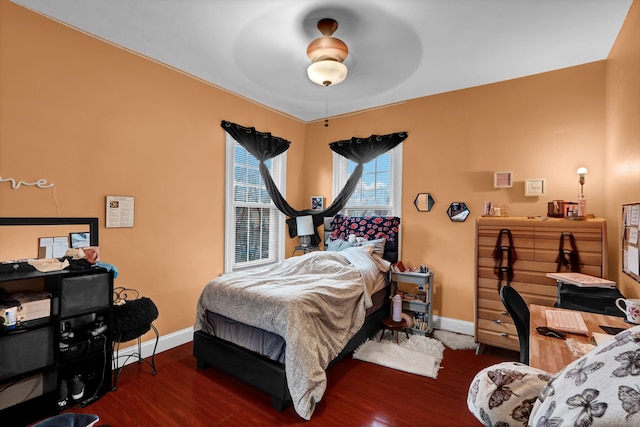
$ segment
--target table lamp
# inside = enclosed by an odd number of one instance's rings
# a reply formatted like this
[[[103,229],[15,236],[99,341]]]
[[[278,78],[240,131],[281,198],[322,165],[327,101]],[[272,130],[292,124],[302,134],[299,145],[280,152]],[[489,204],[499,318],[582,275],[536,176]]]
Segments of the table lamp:
[[[311,237],[314,234],[313,217],[309,215],[306,216],[302,216],[296,217],[297,234],[300,238],[300,243],[302,247],[310,247]]]
[[[581,186],[579,198],[578,203],[578,218],[584,218],[587,216],[586,205],[586,198],[584,195],[583,188],[585,181],[585,176],[588,170],[584,167],[580,167],[577,171],[579,178],[579,182]]]

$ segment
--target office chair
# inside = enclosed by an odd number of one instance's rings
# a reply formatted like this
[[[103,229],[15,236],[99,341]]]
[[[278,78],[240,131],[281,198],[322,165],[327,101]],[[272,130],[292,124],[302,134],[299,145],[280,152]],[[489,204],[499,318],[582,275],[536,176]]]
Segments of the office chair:
[[[156,306],[150,298],[140,297],[137,290],[126,288],[115,288],[114,293],[113,320],[113,353],[114,379],[112,389],[116,391],[119,375],[131,357],[135,358],[139,364],[143,362],[151,367],[153,376],[157,373],[155,365],[155,354],[158,344],[159,334],[152,322],[157,319],[159,314]],[[149,361],[142,357],[141,344],[141,337],[150,330],[154,330],[155,338],[154,348]],[[137,339],[137,352],[123,355],[119,355],[120,344]],[[118,361],[121,357],[125,358],[124,362]]]
[[[514,321],[518,335],[520,347],[520,362],[529,365],[529,339],[530,317],[530,312],[526,303],[519,293],[515,289],[510,286],[504,286],[500,288],[500,297],[503,304]]]

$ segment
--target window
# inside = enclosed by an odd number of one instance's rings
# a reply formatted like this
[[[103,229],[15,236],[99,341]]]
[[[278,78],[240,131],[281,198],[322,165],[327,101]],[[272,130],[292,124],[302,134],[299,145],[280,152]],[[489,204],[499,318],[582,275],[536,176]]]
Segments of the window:
[[[283,235],[284,217],[271,201],[259,171],[259,161],[234,140],[230,135],[226,134],[226,195],[225,218],[225,272],[276,262],[284,257]],[[284,167],[286,160],[286,153],[265,162],[271,173],[272,178],[284,196]]]
[[[402,144],[398,146],[364,165],[362,176],[346,206],[341,212],[346,215],[352,216],[375,215],[401,215],[402,161]],[[338,194],[357,165],[357,164],[335,153],[333,155],[334,169],[334,197]]]

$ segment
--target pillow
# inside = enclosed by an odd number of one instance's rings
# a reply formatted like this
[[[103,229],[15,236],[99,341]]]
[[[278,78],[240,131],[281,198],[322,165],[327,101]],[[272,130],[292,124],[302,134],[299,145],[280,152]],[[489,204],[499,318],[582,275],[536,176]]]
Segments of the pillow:
[[[372,245],[361,246],[359,245],[354,245],[349,248],[346,249],[351,249],[361,251],[365,251],[370,255],[374,254],[373,253],[373,249],[374,249]]]
[[[531,414],[531,425],[579,426],[607,426],[640,425],[640,325],[620,333],[603,345],[598,346],[557,373],[542,390]]]
[[[326,251],[334,251],[336,252],[341,251],[350,247],[352,247],[352,244],[346,241],[337,239],[339,240],[332,240],[328,241],[326,247]]]
[[[383,256],[384,254],[385,249],[386,239],[382,238],[381,239],[365,240],[360,244],[363,246],[373,245],[374,247],[373,253]]]
[[[505,425],[509,426],[526,425],[533,407],[541,390],[547,383],[551,377],[550,373],[516,362],[503,362],[483,369],[476,375],[471,384],[467,398],[467,404],[470,411],[486,426],[492,426]]]
[[[380,272],[387,272],[389,271],[391,266],[391,262],[388,261],[378,255],[374,252],[372,255],[372,259]]]

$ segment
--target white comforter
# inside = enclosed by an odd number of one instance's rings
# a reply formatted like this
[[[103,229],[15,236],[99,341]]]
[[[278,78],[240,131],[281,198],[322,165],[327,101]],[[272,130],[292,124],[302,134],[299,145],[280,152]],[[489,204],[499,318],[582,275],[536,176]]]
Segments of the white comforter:
[[[364,321],[366,308],[372,305],[366,282],[372,282],[379,271],[371,254],[362,248],[351,248],[340,252],[314,252],[298,257],[294,257],[267,267],[223,275],[205,286],[198,303],[195,330],[204,329],[205,309],[274,333],[283,337],[286,341],[285,366],[288,385],[296,412],[305,419],[310,419],[316,405],[321,399],[326,388],[326,377],[325,370],[331,360],[336,357],[350,339],[361,327]]]

